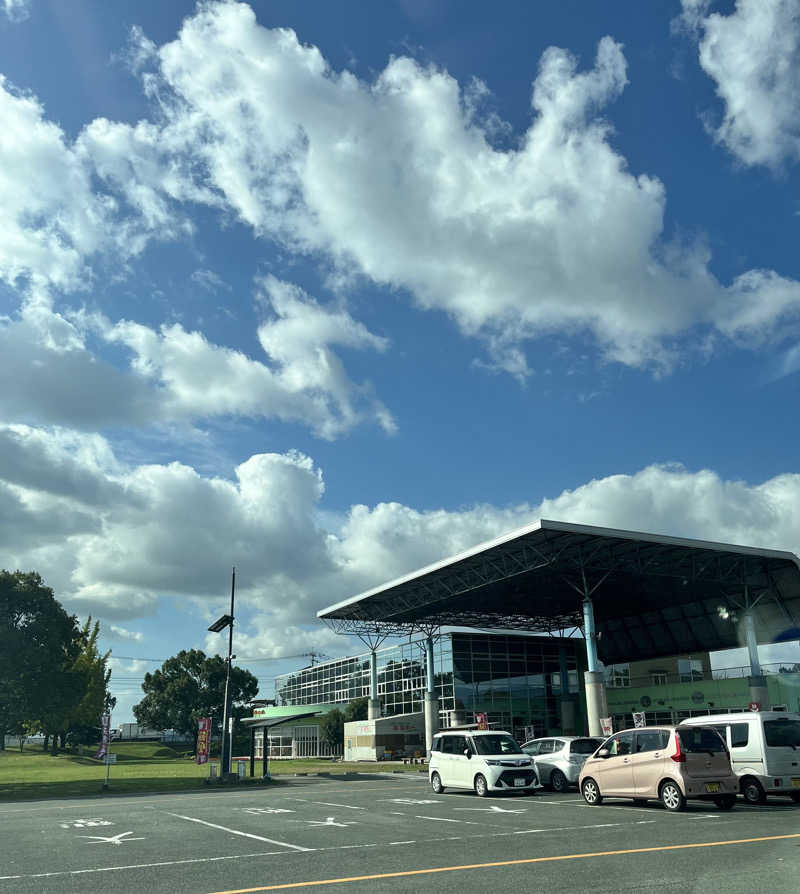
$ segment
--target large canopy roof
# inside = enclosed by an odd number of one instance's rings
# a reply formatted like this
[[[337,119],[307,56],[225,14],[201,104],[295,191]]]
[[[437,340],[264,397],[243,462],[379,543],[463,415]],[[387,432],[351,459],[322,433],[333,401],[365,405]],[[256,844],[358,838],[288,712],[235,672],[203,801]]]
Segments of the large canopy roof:
[[[581,627],[583,598],[592,597],[600,657],[606,663],[742,646],[736,622],[747,609],[753,609],[759,643],[800,638],[800,560],[788,552],[542,520],[320,611],[317,615],[336,630],[367,636],[443,626],[516,629],[551,634]]]

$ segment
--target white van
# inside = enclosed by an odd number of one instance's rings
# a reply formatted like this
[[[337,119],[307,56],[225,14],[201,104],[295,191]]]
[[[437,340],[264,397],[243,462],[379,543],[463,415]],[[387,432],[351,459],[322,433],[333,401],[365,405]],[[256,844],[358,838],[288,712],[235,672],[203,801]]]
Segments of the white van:
[[[800,803],[800,714],[784,712],[762,711],[700,716],[683,720],[680,725],[696,725],[713,726],[727,743],[734,772],[739,777],[740,791],[748,803],[763,803],[767,795],[790,796],[795,803]]]
[[[481,798],[494,792],[517,791],[532,794],[541,786],[532,760],[507,732],[458,729],[441,731],[434,736],[429,763],[429,779],[434,793],[441,794],[448,788],[472,789]]]

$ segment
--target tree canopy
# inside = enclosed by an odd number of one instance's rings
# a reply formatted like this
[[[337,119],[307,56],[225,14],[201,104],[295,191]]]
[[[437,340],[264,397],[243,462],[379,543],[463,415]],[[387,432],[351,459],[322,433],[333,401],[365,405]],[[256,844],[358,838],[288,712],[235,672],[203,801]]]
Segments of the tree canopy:
[[[158,729],[172,729],[185,734],[196,734],[198,718],[214,716],[216,723],[221,723],[225,688],[226,662],[219,654],[209,658],[203,651],[192,649],[182,651],[165,661],[160,669],[145,675],[142,687],[145,694],[141,702],[133,707],[133,713],[140,724]],[[245,669],[231,666],[232,699],[234,716],[241,717],[245,709],[236,705],[251,701],[258,692],[258,679]]]
[[[99,623],[91,624],[91,617],[81,629],[75,616],[68,614],[38,573],[1,570],[0,575],[0,693],[0,748],[6,733],[21,734],[40,731],[53,738],[54,750],[60,737],[62,744],[72,732],[76,741],[90,741],[95,738],[101,714],[114,703],[108,693],[110,672],[105,665],[109,654],[100,655],[97,646]]]
[[[320,738],[334,751],[343,747],[344,733],[344,720],[343,713],[337,707],[329,711],[320,718],[319,729]]]
[[[344,723],[367,719],[368,713],[368,697],[362,697],[350,701],[345,707],[343,711],[337,708],[332,709],[320,718],[319,726],[321,739],[334,751],[342,749],[344,744]]]

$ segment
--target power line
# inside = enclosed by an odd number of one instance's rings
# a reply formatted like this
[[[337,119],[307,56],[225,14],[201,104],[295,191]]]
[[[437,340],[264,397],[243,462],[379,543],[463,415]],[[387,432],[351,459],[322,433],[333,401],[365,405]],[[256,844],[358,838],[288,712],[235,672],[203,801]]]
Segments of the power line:
[[[260,657],[238,656],[236,660],[240,662],[246,662],[253,663],[286,660],[303,657],[308,657],[312,658],[312,665],[315,658],[325,658],[329,657],[321,653],[312,651],[308,653],[303,653],[271,657]],[[128,656],[114,655],[112,651],[110,658],[118,660],[140,661],[162,663],[170,659],[162,658],[150,658],[134,656]]]

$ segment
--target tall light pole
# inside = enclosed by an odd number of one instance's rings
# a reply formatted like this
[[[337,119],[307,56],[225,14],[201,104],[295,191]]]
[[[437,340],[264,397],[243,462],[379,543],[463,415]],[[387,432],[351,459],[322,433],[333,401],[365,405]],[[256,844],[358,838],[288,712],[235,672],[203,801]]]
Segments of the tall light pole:
[[[232,570],[230,613],[222,616],[218,619],[207,629],[211,632],[220,632],[227,627],[229,629],[228,652],[226,663],[226,677],[224,699],[222,740],[221,745],[221,775],[231,773],[232,744],[232,728],[229,732],[229,726],[232,727],[231,702],[232,693],[230,683],[232,659],[236,657],[232,653],[234,614],[235,582],[235,566]]]

